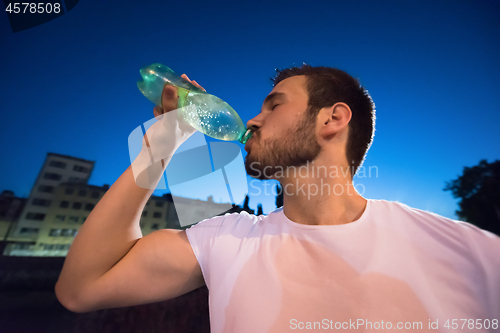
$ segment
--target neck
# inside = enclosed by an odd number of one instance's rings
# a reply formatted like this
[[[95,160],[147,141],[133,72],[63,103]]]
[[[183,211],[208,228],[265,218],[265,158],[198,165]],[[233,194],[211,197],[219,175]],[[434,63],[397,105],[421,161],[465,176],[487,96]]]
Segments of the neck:
[[[333,165],[327,167],[324,165],[317,165],[314,163],[308,163],[305,165],[294,169],[289,167],[288,174],[279,179],[284,193],[284,199],[283,210],[285,215],[291,220],[297,223],[313,225],[334,225],[350,223],[360,218],[365,209],[367,200],[357,193],[353,185],[351,178],[351,174],[348,169]]]

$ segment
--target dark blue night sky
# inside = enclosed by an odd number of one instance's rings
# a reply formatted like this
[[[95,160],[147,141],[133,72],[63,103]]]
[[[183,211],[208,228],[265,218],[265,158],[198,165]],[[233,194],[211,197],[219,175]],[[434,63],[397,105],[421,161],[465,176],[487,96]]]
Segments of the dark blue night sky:
[[[395,200],[452,218],[458,207],[450,192],[442,191],[446,181],[456,178],[466,166],[476,165],[481,159],[494,160],[500,158],[500,2],[495,0],[469,1],[256,1],[249,2],[114,1],[81,0],[74,9],[53,21],[13,34],[5,13],[0,15],[0,43],[2,57],[0,110],[3,128],[0,134],[3,155],[0,172],[0,190],[11,189],[19,196],[27,196],[48,151],[97,161],[89,183],[96,185],[112,184],[130,164],[127,143],[128,134],[139,125],[153,117],[152,105],[136,88],[140,68],[155,62],[160,62],[196,80],[210,92],[224,99],[247,121],[258,113],[264,98],[272,88],[269,79],[276,69],[304,63],[337,67],[357,77],[372,95],[377,109],[377,122],[374,142],[365,162],[365,167],[377,166],[379,177],[355,178],[355,183],[364,185],[366,198]],[[261,201],[266,213],[274,209],[274,196],[253,195],[250,202],[252,209]]]

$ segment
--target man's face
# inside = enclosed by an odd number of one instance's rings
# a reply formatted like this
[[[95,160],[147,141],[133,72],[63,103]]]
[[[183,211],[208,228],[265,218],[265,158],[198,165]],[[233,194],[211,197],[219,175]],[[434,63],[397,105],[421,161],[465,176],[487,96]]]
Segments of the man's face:
[[[271,179],[277,171],[283,171],[288,167],[297,167],[315,159],[320,152],[321,148],[316,139],[316,117],[312,117],[307,113],[308,95],[306,88],[306,76],[294,76],[281,81],[266,98],[261,109],[261,113],[247,123],[247,127],[256,126],[258,128],[244,147],[248,153],[245,160],[245,167],[248,174],[254,178],[263,179]]]

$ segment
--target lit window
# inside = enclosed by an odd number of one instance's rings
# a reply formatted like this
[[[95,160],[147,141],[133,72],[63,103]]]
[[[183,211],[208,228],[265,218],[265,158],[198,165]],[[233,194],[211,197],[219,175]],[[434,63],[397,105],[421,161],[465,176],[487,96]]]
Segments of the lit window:
[[[57,223],[58,222],[64,222],[65,220],[65,215],[56,215],[55,219]]]
[[[72,235],[72,230],[70,229],[62,229],[61,232],[61,236],[64,237],[68,237]]]
[[[61,235],[61,229],[51,229],[49,232],[49,236],[53,237],[57,237]]]

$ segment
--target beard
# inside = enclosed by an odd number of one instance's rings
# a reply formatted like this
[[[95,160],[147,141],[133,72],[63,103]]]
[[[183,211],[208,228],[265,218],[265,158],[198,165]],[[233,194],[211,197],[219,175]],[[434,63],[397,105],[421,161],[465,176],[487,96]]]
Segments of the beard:
[[[315,133],[316,117],[312,115],[309,109],[304,115],[302,119],[292,131],[286,133],[283,137],[265,140],[261,145],[262,148],[258,151],[250,152],[245,159],[245,169],[248,175],[254,178],[262,180],[269,179],[274,179],[274,175],[278,172],[281,172],[288,167],[298,167],[312,161],[319,155],[321,148],[316,139]]]

